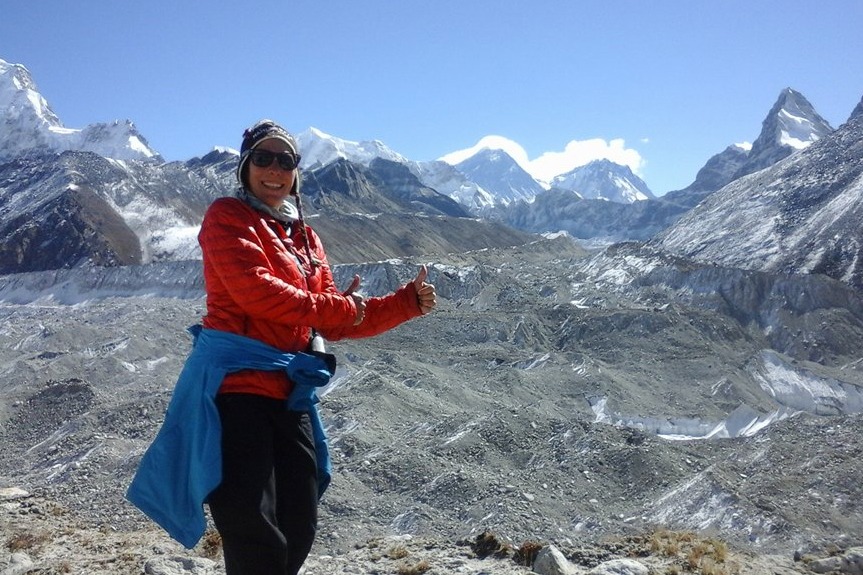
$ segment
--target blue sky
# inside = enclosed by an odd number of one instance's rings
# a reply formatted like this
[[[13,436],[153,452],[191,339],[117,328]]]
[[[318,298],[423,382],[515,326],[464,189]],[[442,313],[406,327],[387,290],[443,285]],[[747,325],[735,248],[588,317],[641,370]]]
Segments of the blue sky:
[[[734,143],[755,140],[768,111],[786,86],[801,91],[834,128],[844,122],[863,95],[863,3],[859,0],[787,0],[780,2],[761,0],[535,0],[524,2],[480,0],[394,1],[259,0],[253,3],[156,0],[144,2],[41,0],[37,3],[0,0],[0,59],[27,66],[44,97],[67,128],[81,128],[90,123],[129,119],[167,160],[186,160],[219,146],[238,147],[244,127],[263,117],[271,117],[297,133],[310,127],[353,141],[377,139],[412,160],[430,160],[473,146],[490,134],[516,142],[531,161],[545,154],[604,155],[633,167],[657,195],[689,185],[708,158]]]

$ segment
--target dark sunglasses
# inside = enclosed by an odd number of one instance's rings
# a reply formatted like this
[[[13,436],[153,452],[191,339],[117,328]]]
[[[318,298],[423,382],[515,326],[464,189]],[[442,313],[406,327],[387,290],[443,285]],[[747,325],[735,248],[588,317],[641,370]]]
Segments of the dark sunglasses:
[[[295,169],[299,165],[301,157],[288,152],[284,152],[278,153],[266,150],[253,150],[249,152],[250,161],[256,166],[260,168],[268,168],[276,158],[279,165],[283,170],[290,171]]]

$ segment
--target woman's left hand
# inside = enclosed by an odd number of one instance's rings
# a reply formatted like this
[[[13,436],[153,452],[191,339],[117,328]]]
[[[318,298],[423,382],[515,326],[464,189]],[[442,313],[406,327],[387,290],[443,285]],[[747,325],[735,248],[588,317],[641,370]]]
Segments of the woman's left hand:
[[[418,304],[423,315],[430,313],[436,305],[436,294],[434,285],[426,282],[428,274],[427,267],[422,265],[416,277],[413,281],[417,294]]]

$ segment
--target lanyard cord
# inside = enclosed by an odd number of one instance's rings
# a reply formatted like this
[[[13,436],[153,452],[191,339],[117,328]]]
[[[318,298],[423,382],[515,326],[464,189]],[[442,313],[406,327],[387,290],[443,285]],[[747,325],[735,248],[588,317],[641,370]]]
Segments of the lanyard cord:
[[[308,274],[299,256],[291,245],[289,248],[287,242],[281,241],[285,247],[294,257],[302,274],[306,284],[307,291],[311,292],[309,280],[310,275],[314,274],[314,268],[320,265],[320,261],[312,255],[308,241],[308,237],[302,217],[302,213],[298,204],[298,210],[300,217],[297,223],[301,226],[301,230],[305,249],[309,264],[309,269]],[[325,352],[325,346],[324,341],[315,328],[310,325],[310,348],[312,351]],[[286,235],[290,242],[290,225],[279,221],[276,221]]]
[[[307,258],[311,267],[313,268],[321,265],[320,260],[313,256],[310,249],[310,245],[304,219],[302,204],[300,197],[299,190],[295,194],[295,201],[298,213],[298,220]]]

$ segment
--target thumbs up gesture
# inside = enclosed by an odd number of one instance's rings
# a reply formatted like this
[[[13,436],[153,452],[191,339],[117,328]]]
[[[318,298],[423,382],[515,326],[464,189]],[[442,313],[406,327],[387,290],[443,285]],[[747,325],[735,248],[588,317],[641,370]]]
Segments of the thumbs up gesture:
[[[426,282],[428,271],[426,266],[422,265],[415,278],[412,282],[416,289],[418,302],[419,307],[423,315],[430,313],[434,308],[436,304],[436,294],[434,285]]]

